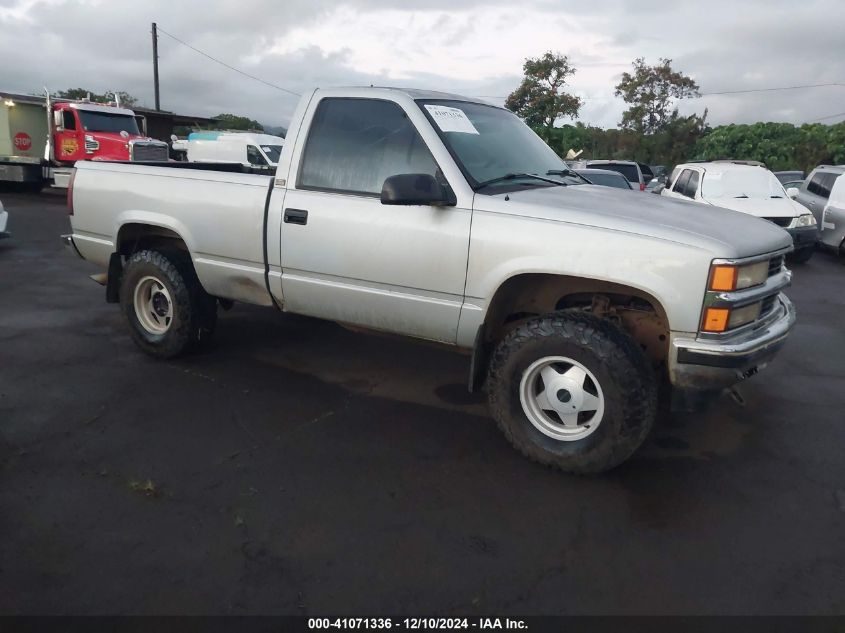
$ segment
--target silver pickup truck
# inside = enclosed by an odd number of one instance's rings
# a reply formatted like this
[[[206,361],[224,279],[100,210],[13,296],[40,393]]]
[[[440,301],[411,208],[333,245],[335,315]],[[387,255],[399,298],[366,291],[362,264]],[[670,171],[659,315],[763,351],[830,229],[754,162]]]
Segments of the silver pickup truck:
[[[147,165],[94,162],[78,163],[69,195],[72,232],[65,240],[84,258],[107,268],[106,299],[120,304],[137,346],[155,357],[171,358],[207,341],[215,329],[217,306],[239,301],[439,342],[470,354],[469,389],[486,388],[491,412],[509,441],[529,458],[571,472],[600,472],[623,462],[641,445],[655,421],[659,384],[667,381],[680,393],[715,393],[758,372],[778,352],[795,320],[794,308],[781,292],[791,281],[783,256],[793,247],[789,235],[779,227],[741,213],[714,208],[703,214],[699,205],[586,184],[518,118],[506,110],[451,94],[384,88],[318,89],[303,97],[293,117],[275,176],[242,173],[240,166],[183,164]]]

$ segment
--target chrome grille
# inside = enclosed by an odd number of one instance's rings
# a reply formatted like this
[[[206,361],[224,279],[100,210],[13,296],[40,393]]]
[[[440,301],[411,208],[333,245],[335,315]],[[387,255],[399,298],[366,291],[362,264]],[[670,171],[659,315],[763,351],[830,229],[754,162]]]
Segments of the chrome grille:
[[[787,227],[792,223],[793,218],[789,217],[766,217],[768,218],[763,218],[779,226],[783,227]]]
[[[155,143],[137,142],[131,144],[131,153],[130,160],[135,161],[168,161],[168,148],[166,144],[160,143]]]

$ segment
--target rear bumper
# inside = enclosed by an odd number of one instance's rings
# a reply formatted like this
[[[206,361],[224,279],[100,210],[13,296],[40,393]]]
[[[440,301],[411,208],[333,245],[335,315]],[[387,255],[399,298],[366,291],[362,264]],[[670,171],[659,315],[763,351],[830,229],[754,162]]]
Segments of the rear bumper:
[[[687,390],[712,391],[724,389],[753,375],[766,366],[782,347],[796,320],[796,311],[790,300],[784,294],[779,294],[776,317],[765,325],[734,340],[714,341],[673,335],[671,342],[670,367],[670,379],[674,387]]]
[[[790,235],[792,237],[795,250],[815,245],[816,242],[819,236],[819,232],[816,226],[810,226],[808,227],[802,227],[785,229]]]
[[[71,249],[75,252],[77,256],[84,259],[75,244],[72,234],[64,234],[60,236],[63,243],[67,248]]]

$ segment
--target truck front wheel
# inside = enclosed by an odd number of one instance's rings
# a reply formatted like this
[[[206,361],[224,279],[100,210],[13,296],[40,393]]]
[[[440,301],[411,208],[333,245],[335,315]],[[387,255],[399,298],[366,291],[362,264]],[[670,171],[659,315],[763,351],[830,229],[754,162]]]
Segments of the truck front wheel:
[[[146,353],[159,358],[173,358],[210,339],[216,324],[216,302],[202,288],[186,255],[178,251],[161,252],[152,250],[141,250],[131,255],[124,269],[120,292],[120,303],[129,323],[133,340]]]
[[[567,472],[585,474],[609,470],[629,458],[643,442],[653,426],[657,408],[657,385],[654,373],[645,355],[632,339],[610,322],[585,312],[561,312],[529,320],[510,332],[498,345],[491,360],[487,385],[491,411],[508,440],[528,458]]]

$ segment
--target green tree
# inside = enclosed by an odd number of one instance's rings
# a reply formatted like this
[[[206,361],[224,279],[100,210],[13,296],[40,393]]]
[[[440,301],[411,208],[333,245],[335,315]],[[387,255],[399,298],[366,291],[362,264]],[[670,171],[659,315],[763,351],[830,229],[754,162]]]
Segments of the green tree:
[[[217,127],[219,129],[253,131],[263,131],[263,126],[256,121],[249,118],[228,113],[223,113],[212,117],[218,121]]]
[[[99,94],[95,92],[81,88],[72,88],[56,92],[56,96],[63,99],[82,100],[90,97],[90,100],[95,103],[107,103],[115,101],[115,94],[118,96],[121,107],[132,108],[138,104],[138,99],[132,95],[124,91],[110,92]]]
[[[699,87],[692,78],[672,69],[670,59],[661,58],[658,64],[650,67],[643,57],[633,60],[633,73],[625,72],[620,82],[615,88],[615,96],[621,96],[630,107],[623,113],[621,127],[642,134],[652,134],[663,129],[679,116],[677,108],[673,107],[675,99],[700,96]]]
[[[568,78],[576,72],[566,55],[549,51],[539,58],[527,58],[523,66],[524,77],[519,87],[509,95],[504,106],[525,120],[527,124],[539,130],[544,138],[548,138],[548,130],[554,127],[555,121],[563,117],[570,117],[574,119],[577,115],[582,103],[581,98],[563,91]]]
[[[806,124],[799,127],[788,123],[759,123],[747,125],[728,125],[717,127],[696,143],[693,154],[697,158],[708,160],[720,158],[730,158],[762,161],[772,170],[800,169],[807,172],[820,164],[839,164],[845,162],[845,122],[833,125]]]

